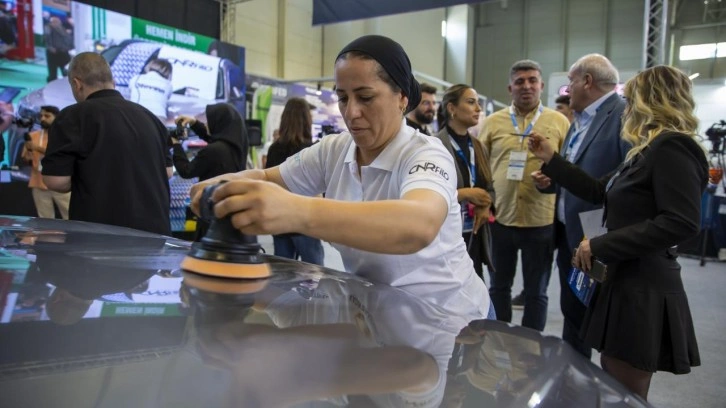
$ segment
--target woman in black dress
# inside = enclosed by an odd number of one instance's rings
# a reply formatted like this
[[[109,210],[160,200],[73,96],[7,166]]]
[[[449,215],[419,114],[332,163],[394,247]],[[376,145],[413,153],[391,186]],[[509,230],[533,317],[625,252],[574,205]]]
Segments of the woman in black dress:
[[[439,123],[443,125],[436,137],[440,139],[455,161],[457,169],[457,192],[462,211],[463,237],[467,245],[469,254],[473,261],[477,275],[483,279],[483,263],[490,267],[491,239],[488,220],[493,206],[493,192],[490,166],[480,142],[469,134],[468,129],[477,125],[482,109],[478,102],[478,93],[468,85],[456,84],[447,89],[441,102],[443,118],[439,118]]]
[[[280,165],[288,158],[296,154],[303,149],[312,145],[312,117],[310,111],[310,106],[306,100],[301,98],[291,98],[286,102],[279,127],[279,139],[270,146],[267,155],[265,168],[270,168]],[[324,251],[320,240],[296,233],[273,235],[274,251],[275,255],[292,259],[300,259],[304,262],[323,265],[324,261]]]
[[[656,371],[667,371],[677,374],[690,373],[690,367],[701,365],[693,324],[676,254],[678,244],[696,235],[699,231],[701,195],[707,183],[707,163],[704,150],[696,140],[697,120],[695,116],[690,79],[676,68],[657,66],[642,72],[628,82],[624,91],[627,105],[623,118],[623,138],[634,146],[615,173],[597,181],[554,153],[548,142],[540,135],[530,136],[529,149],[544,162],[541,172],[532,173],[537,185],[546,186],[553,180],[577,196],[595,203],[605,203],[605,226],[608,232],[598,237],[582,241],[573,258],[573,265],[587,272],[591,270],[593,257],[607,264],[607,278],[597,289],[587,311],[581,334],[585,342],[601,352],[601,364],[604,369],[634,392],[647,399],[652,373]]]

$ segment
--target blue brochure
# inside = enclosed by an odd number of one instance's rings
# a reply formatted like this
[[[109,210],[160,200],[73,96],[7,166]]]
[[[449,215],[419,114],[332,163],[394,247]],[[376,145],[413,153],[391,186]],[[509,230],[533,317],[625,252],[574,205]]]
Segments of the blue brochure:
[[[597,285],[597,282],[591,278],[584,272],[577,268],[573,267],[570,271],[568,277],[568,284],[578,299],[586,306],[588,306]]]

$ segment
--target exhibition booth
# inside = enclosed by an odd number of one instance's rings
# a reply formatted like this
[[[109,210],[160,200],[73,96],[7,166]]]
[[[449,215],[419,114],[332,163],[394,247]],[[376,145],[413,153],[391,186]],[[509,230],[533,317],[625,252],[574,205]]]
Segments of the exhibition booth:
[[[345,128],[334,92],[315,84],[293,82],[247,74],[245,70],[245,49],[204,35],[75,1],[29,0],[5,1],[5,15],[14,25],[17,38],[15,46],[0,48],[0,101],[13,104],[16,122],[0,137],[0,214],[36,215],[28,183],[31,166],[21,158],[27,132],[39,128],[38,118],[40,106],[51,105],[61,109],[75,102],[67,79],[63,75],[65,66],[55,67],[44,41],[44,33],[56,19],[74,45],[68,50],[67,60],[79,52],[91,51],[100,53],[109,62],[118,89],[123,96],[147,107],[163,120],[170,130],[174,128],[174,119],[180,115],[194,116],[205,122],[205,106],[220,102],[232,103],[246,121],[250,145],[248,167],[261,167],[260,151],[271,142],[285,103],[290,97],[302,97],[310,103],[313,120],[312,134],[315,142],[326,134],[339,132]],[[723,184],[704,194],[703,235],[686,246],[688,252],[717,256],[718,249],[726,246],[726,204],[722,204],[723,188]],[[703,131],[715,122],[715,137],[704,144],[708,146],[726,136],[726,127],[719,133],[719,103],[726,88],[723,83],[701,83],[693,81]],[[184,179],[175,174],[170,182],[172,231],[181,235],[194,230],[193,218],[188,208],[188,192],[195,179]],[[167,85],[170,91],[163,102],[138,92],[140,78],[147,74],[151,62],[167,60],[173,68]],[[567,94],[567,72],[552,73],[547,81],[547,95],[542,99],[551,107],[558,95]],[[205,142],[193,136],[183,142],[190,158],[203,146]],[[712,166],[723,168],[722,144],[711,152]],[[635,71],[621,72],[620,92],[624,81],[635,75]],[[481,106],[487,106],[487,114],[493,110],[492,102],[483,98]]]

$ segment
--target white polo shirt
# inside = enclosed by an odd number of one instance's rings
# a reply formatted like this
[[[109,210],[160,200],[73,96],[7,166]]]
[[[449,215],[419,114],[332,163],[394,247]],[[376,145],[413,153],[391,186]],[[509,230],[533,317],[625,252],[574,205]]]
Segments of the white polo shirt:
[[[134,77],[129,81],[130,101],[140,104],[157,116],[166,118],[168,101],[173,91],[171,81],[165,78],[155,71],[151,71]]]
[[[349,132],[326,136],[318,143],[287,159],[280,167],[281,177],[290,191],[297,194],[312,196],[324,193],[327,198],[356,202],[400,199],[406,192],[416,189],[428,189],[439,193],[448,203],[448,216],[435,239],[425,248],[414,254],[398,255],[373,253],[333,243],[334,247],[339,250],[346,270],[371,280],[402,288],[453,313],[473,319],[486,318],[489,305],[489,296],[483,281],[477,277],[461,234],[462,226],[456,188],[456,170],[452,157],[437,138],[428,137],[410,128],[403,122],[397,135],[370,165],[362,167],[359,178],[356,159],[356,146]]]

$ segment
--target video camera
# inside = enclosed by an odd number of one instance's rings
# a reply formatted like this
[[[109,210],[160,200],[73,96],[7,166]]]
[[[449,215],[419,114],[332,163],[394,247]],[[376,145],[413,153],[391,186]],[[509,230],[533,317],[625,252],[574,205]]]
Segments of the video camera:
[[[721,121],[714,123],[705,133],[712,145],[711,153],[724,153],[723,148],[723,140],[726,136],[726,120],[721,120]]]

